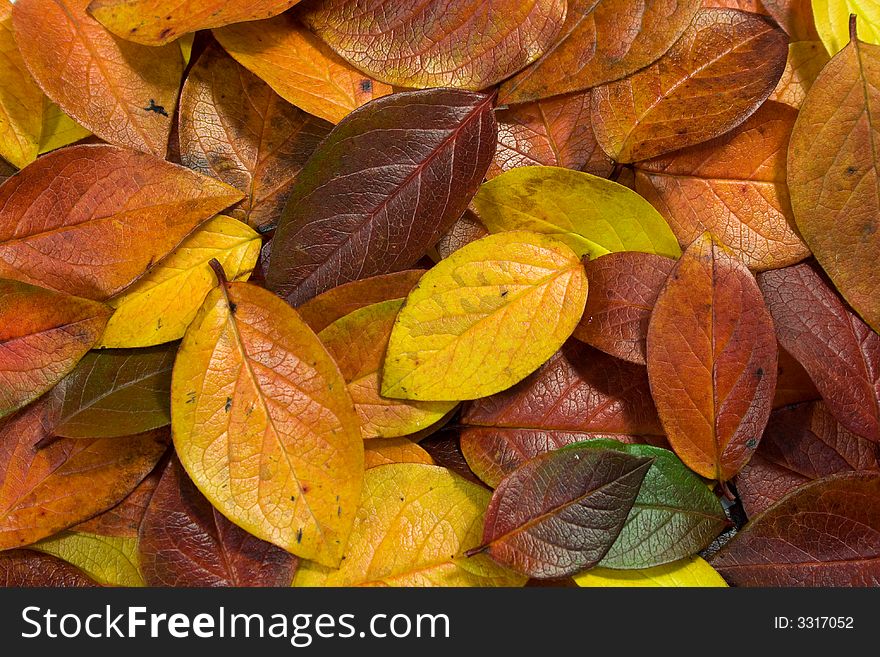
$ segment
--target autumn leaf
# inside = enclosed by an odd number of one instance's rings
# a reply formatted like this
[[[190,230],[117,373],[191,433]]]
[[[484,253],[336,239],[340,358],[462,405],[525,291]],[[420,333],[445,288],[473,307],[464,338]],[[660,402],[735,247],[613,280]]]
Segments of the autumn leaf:
[[[812,6],[812,0],[761,0],[761,4],[769,15],[774,19],[779,26],[783,28],[790,37],[792,42],[818,40],[819,36],[816,29]]]
[[[773,91],[785,67],[787,39],[784,33],[761,16],[730,9],[704,9],[699,11],[683,35],[659,61],[627,78],[593,89],[592,106],[593,126],[599,143],[608,155],[618,162],[640,161],[712,139],[739,125],[755,111]]]
[[[612,440],[595,440],[564,447],[562,451],[584,449],[612,449],[632,456],[652,459],[652,464],[645,475],[633,506],[619,535],[600,563],[601,567],[621,569],[645,569],[677,561],[695,554],[708,546],[727,526],[727,518],[718,498],[706,486],[702,479],[689,470],[676,455],[668,450],[648,445],[625,444]]]
[[[424,464],[406,463],[377,466],[365,472],[363,491],[350,541],[340,568],[334,570],[311,562],[303,562],[294,579],[294,586],[304,587],[319,586],[522,586],[526,578],[499,566],[483,555],[469,558],[464,555],[467,550],[478,545],[483,528],[483,517],[491,493],[443,468]]]
[[[261,243],[260,236],[242,222],[220,214],[200,226],[172,251],[161,263],[123,292],[108,302],[114,311],[99,343],[99,347],[147,347],[180,339],[196,315],[206,295],[216,285],[214,275],[208,263],[213,259],[218,260],[232,280],[243,281],[248,279],[258,259]]]
[[[114,38],[85,11],[90,0],[15,0],[13,18],[16,43],[29,70],[46,95],[79,123],[108,142],[165,157],[183,66],[181,52],[175,44],[152,48]]]
[[[66,532],[43,540],[31,546],[31,549],[52,555],[75,566],[99,584],[107,586],[145,587],[144,579],[140,572],[136,538],[112,537],[80,532]]]
[[[879,225],[880,199],[876,147],[878,127],[873,124],[872,114],[880,110],[880,47],[862,42],[856,37],[854,18],[851,41],[823,70],[807,94],[793,131],[788,156],[788,181],[797,227],[818,261],[847,301],[875,331],[880,331],[880,283],[876,274],[877,256],[880,251]]]
[[[62,587],[66,588],[83,587],[97,587],[97,583],[76,567],[56,557],[31,550],[7,550],[0,553],[0,587],[8,588],[27,587]]]
[[[45,156],[0,186],[0,276],[102,301],[115,295],[164,257],[199,224],[241,198],[241,194],[227,185],[149,155],[106,145],[84,145],[64,149]]]
[[[138,555],[145,582],[152,587],[289,586],[298,561],[285,551],[253,536],[231,522],[210,504],[190,480],[177,460],[173,459],[167,466],[149,504],[140,529]]]
[[[59,106],[44,96],[44,106],[41,135],[39,145],[39,151],[41,155],[78,142],[91,136],[91,132],[79,124],[62,111]]]
[[[652,460],[615,451],[573,447],[548,453],[527,462],[504,479],[495,490],[487,511],[482,546],[473,552],[485,552],[498,562],[531,577],[542,579],[566,577],[590,568],[601,561],[619,535]]]
[[[122,38],[149,46],[161,46],[170,43],[182,35],[200,30],[231,24],[268,18],[283,12],[299,2],[299,0],[192,0],[184,2],[177,0],[92,0],[88,6],[88,12],[114,34]]]
[[[439,240],[435,246],[436,257],[432,256],[435,262],[447,257],[467,244],[488,235],[488,231],[472,211],[468,209]]]
[[[380,438],[368,441],[365,445],[365,470],[383,465],[405,463],[418,463],[430,465],[434,465],[434,461],[430,454],[416,443],[405,437],[396,438]]]
[[[575,340],[570,340],[537,371],[515,386],[497,394],[468,404],[461,415],[461,449],[471,468],[490,486],[497,486],[505,476],[530,459],[563,446],[595,438],[611,438],[625,442],[665,443],[662,438],[662,428],[651,398],[645,368],[610,357]]]
[[[373,80],[348,64],[305,28],[292,15],[286,14],[269,20],[242,23],[214,30],[214,35],[226,51],[242,65],[263,80],[285,100],[308,113],[336,124],[361,105],[392,92],[391,86]]]
[[[326,0],[316,5],[308,6],[301,16],[306,25],[352,65],[378,79],[397,86],[414,88],[447,87],[481,90],[505,79],[534,60],[551,45],[565,20],[567,3],[563,0],[501,0],[488,4],[475,0],[436,1],[402,4],[379,0]],[[467,41],[468,47],[461,46],[462,37]],[[490,33],[493,38],[479,38]]]
[[[773,408],[777,409],[792,404],[821,399],[821,395],[813,383],[808,373],[799,362],[779,344],[777,385],[774,393]]]
[[[139,350],[103,350],[89,352],[55,390],[61,407],[52,429],[55,435],[72,438],[100,438],[132,435],[170,425],[170,404],[169,399],[172,369],[178,344],[169,345]]]
[[[880,577],[880,475],[873,473],[850,473],[822,479],[796,490],[756,517],[709,561],[729,583],[737,586],[794,587],[839,586],[879,586]]]
[[[570,335],[582,313],[587,294],[587,281],[579,259],[567,246],[546,236],[519,231],[489,236],[465,246],[428,271],[409,295],[394,324],[383,368],[381,394],[387,397],[427,401],[453,401],[478,398],[506,389],[535,370],[553,354]],[[540,335],[533,333],[532,324],[539,317],[548,318]]]
[[[639,163],[636,167],[635,189],[664,216],[681,244],[687,246],[706,231],[711,232],[753,270],[773,269],[794,264],[810,254],[795,229],[786,183],[786,157],[790,134],[798,112],[787,106],[768,101],[744,123],[722,137],[669,155]]]
[[[0,550],[24,546],[69,528],[116,505],[149,473],[167,448],[167,432],[156,431],[125,438],[87,439],[60,439],[40,447],[51,435],[51,420],[46,417],[46,400],[40,400],[6,420],[0,427],[0,470],[6,474],[0,484]]]
[[[297,311],[303,321],[318,334],[339,319],[362,308],[375,304],[396,299],[404,299],[424,274],[424,270],[417,269],[391,273],[350,282],[331,289],[297,307]]]
[[[138,531],[148,504],[158,484],[164,469],[166,459],[161,459],[154,469],[120,502],[106,511],[72,527],[74,531],[104,536],[134,539],[138,537]]]
[[[380,394],[380,378],[390,337],[399,311],[405,302],[403,297],[360,308],[335,321],[317,335],[336,362],[346,382],[360,422],[362,437],[366,439],[379,437],[390,438],[411,434],[435,424],[458,404],[454,401],[411,401],[386,398]]]
[[[750,461],[736,477],[737,490],[747,514],[751,517],[764,510],[796,488],[826,476],[849,471],[868,470],[880,471],[880,448],[874,443],[850,432],[836,421],[824,403],[815,402],[777,410],[772,413],[758,450]]]
[[[646,253],[624,251],[586,262],[585,267],[590,289],[582,319],[574,331],[574,337],[615,357],[638,364],[645,364],[648,323],[656,300],[675,263],[672,259]]]
[[[588,88],[624,77],[652,63],[667,51],[683,34],[700,6],[699,0],[661,0],[647,3],[636,0],[569,0],[566,20],[557,39],[535,63],[501,86],[500,98],[503,103],[517,103]]]
[[[440,431],[419,441],[419,446],[429,454],[436,465],[441,466],[453,472],[468,481],[486,489],[486,484],[470,468],[462,452],[458,438],[454,432]]]
[[[482,185],[473,200],[473,207],[481,222],[493,233],[515,230],[527,230],[551,235],[568,245],[580,256],[589,255],[592,259],[616,251],[641,251],[676,257],[681,254],[678,244],[664,219],[641,197],[619,184],[589,174],[556,167],[525,167],[511,170]]]
[[[613,171],[613,164],[597,143],[590,122],[590,92],[588,91],[528,103],[495,111],[498,124],[498,147],[487,177],[491,178],[516,167],[541,165],[556,166],[585,171],[598,176],[607,176]]]
[[[689,247],[675,266],[657,300],[649,325],[647,340],[647,365],[652,394],[669,441],[677,455],[693,470],[703,476],[724,482],[732,478],[748,461],[757,445],[770,413],[777,372],[777,347],[772,321],[753,276],[737,257],[707,233]]]
[[[851,20],[851,16],[857,16],[859,29],[863,41],[872,44],[880,44],[880,6],[871,0],[812,0],[812,13],[814,17],[816,31],[830,54],[834,55],[843,49],[851,42],[849,25]]]
[[[789,51],[785,69],[775,90],[768,100],[785,103],[799,109],[802,105],[807,93],[823,68],[829,61],[829,55],[820,41],[801,41],[789,43]]]
[[[627,570],[616,570],[598,567],[574,576],[578,586],[584,587],[727,587],[726,582],[707,562],[699,557],[691,558],[647,569]]]
[[[245,530],[296,555],[336,567],[345,548],[359,497],[363,467],[363,448],[357,417],[340,371],[318,339],[289,306],[270,292],[248,284],[223,281],[209,293],[183,339],[174,368],[171,393],[172,427],[177,454],[196,486],[220,512]]]
[[[232,185],[246,195],[245,201],[226,213],[253,226],[265,226],[277,222],[297,175],[308,158],[333,126],[309,115],[286,102],[266,84],[212,44],[201,55],[189,74],[183,88],[180,103],[180,139],[181,161],[183,165]]]
[[[99,303],[15,281],[0,279],[0,417],[5,416],[35,399],[58,383],[77,363],[97,341],[107,322],[111,310]]]
[[[780,344],[804,367],[829,408],[838,421],[855,434],[880,443],[880,337],[844,305],[825,281],[815,265],[804,263],[796,266],[763,273],[759,278],[759,285],[773,319]]]

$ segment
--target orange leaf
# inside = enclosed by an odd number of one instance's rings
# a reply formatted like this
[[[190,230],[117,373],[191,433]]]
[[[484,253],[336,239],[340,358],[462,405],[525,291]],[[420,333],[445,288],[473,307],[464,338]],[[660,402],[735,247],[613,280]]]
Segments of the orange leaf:
[[[280,14],[299,2],[298,0],[92,0],[87,10],[110,31],[122,38],[149,46],[158,46],[168,44],[185,34],[197,31],[245,21],[253,21],[267,18]]]
[[[681,244],[686,246],[708,230],[733,251],[753,270],[758,271],[786,266],[808,257],[809,251],[796,232],[785,180],[788,143],[797,113],[792,107],[768,101],[741,126],[715,140],[641,163],[636,167],[635,190],[653,204],[667,221]]]
[[[406,437],[397,438],[381,438],[368,441],[365,446],[365,469],[393,463],[421,463],[431,465],[435,464],[432,457],[423,449]]]
[[[226,51],[241,64],[266,82],[284,99],[303,110],[336,124],[354,109],[376,98],[390,94],[392,90],[391,86],[375,81],[352,67],[289,15],[283,15],[269,20],[243,23],[215,30],[214,34]]]
[[[154,48],[116,39],[85,12],[90,0],[17,0],[14,5],[13,18],[16,41],[30,72],[47,95],[80,124],[105,141],[165,157],[183,66],[182,54],[176,44]]]
[[[777,345],[772,322],[755,279],[742,262],[707,234],[689,247],[676,265],[658,298],[650,321],[647,340],[647,365],[652,394],[670,444],[685,464],[700,475],[724,482],[733,477],[749,459],[757,446],[769,416],[777,372]]]
[[[147,155],[108,145],[85,145],[62,149],[42,157],[0,187],[0,277],[10,278],[101,301],[119,292],[166,255],[199,224],[242,198],[237,190],[215,180]]]
[[[40,396],[65,376],[98,340],[109,318],[111,310],[102,304],[62,294],[16,281],[0,279],[0,417],[7,415]]]

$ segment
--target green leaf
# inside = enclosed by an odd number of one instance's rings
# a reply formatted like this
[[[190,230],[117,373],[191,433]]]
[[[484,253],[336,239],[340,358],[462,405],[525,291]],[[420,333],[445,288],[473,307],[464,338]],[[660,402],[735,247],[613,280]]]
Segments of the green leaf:
[[[473,200],[473,207],[486,228],[493,233],[515,230],[526,230],[552,235],[569,246],[581,257],[588,255],[593,258],[619,251],[637,251],[677,258],[681,253],[678,241],[663,217],[643,198],[623,185],[587,173],[556,167],[521,167],[509,171],[482,185]]]
[[[144,580],[139,570],[137,538],[103,536],[82,532],[66,532],[33,544],[31,548],[57,557],[79,568],[100,584],[114,586],[141,587],[145,586]]]
[[[727,519],[719,500],[702,479],[688,469],[674,453],[668,450],[647,445],[621,443],[614,440],[596,439],[567,446],[561,450],[581,448],[617,450],[633,456],[653,458],[654,462],[645,477],[633,507],[619,536],[601,562],[601,567],[621,569],[642,569],[669,563],[693,555],[705,548],[727,526]]]

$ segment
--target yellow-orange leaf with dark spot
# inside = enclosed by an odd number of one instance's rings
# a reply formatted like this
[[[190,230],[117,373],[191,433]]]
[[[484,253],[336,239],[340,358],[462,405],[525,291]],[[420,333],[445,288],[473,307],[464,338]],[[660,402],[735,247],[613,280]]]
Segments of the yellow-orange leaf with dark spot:
[[[102,304],[84,299],[70,296],[16,281],[0,279],[0,418],[23,406],[51,388],[66,375],[98,340],[112,311]]]
[[[685,464],[702,476],[723,481],[731,479],[749,459],[757,446],[769,416],[777,372],[777,345],[772,321],[754,277],[735,255],[706,234],[689,247],[676,265],[658,298],[650,321],[647,340],[647,365],[652,394],[670,444]]]
[[[0,187],[0,277],[10,278],[93,299],[103,300],[121,291],[177,246],[179,242],[201,223],[242,198],[241,193],[225,184],[147,154],[107,145],[81,145],[60,150],[42,157]]]
[[[246,283],[224,282],[209,293],[185,336],[174,367],[171,393],[173,434],[178,457],[197,487],[220,512],[245,530],[296,555],[336,567],[345,549],[360,495],[363,472],[363,446],[357,418],[341,372],[320,341],[289,305],[268,291]]]
[[[183,66],[182,54],[176,44],[152,48],[115,38],[85,12],[90,0],[17,0],[14,5],[13,18],[16,42],[32,75],[48,97],[79,123],[105,141],[165,157]]]

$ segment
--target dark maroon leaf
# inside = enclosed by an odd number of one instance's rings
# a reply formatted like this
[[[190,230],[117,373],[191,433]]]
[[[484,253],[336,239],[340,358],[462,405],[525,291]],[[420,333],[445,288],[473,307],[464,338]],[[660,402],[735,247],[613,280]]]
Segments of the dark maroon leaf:
[[[0,587],[98,587],[96,583],[78,568],[54,556],[30,550],[17,549],[0,552]]]
[[[494,492],[486,514],[482,547],[477,550],[486,552],[500,563],[528,576],[541,579],[566,577],[594,566],[603,558],[619,535],[653,460],[629,455],[615,450],[600,450],[585,448],[571,448],[548,453],[528,462],[505,478]]]
[[[765,272],[758,277],[759,284],[773,319],[779,342],[807,371],[833,414],[844,427],[863,437],[880,443],[880,337],[842,302],[813,263],[803,263],[791,267]]]
[[[738,586],[810,587],[821,586],[880,586],[880,475],[873,473],[848,473],[821,479],[797,489],[751,521],[723,548],[712,558],[711,563],[729,583]]]
[[[173,459],[168,465],[147,509],[140,531],[139,546],[142,572],[148,585],[165,587],[270,586],[287,586],[291,584],[297,563],[297,559],[285,551],[255,537],[233,524],[213,508],[190,480],[177,459]]]
[[[497,132],[490,95],[447,89],[397,93],[371,102],[349,115],[334,129],[303,168],[282,215],[273,243],[273,250],[266,278],[269,288],[295,305],[341,283],[412,267],[460,217],[484,177],[493,156]]]
[[[758,449],[752,459],[737,476],[736,483],[739,496],[749,517],[763,511],[795,488],[829,475],[850,471],[865,470],[880,471],[880,446],[847,430],[836,421],[824,403],[814,402],[778,410],[772,413]]]

